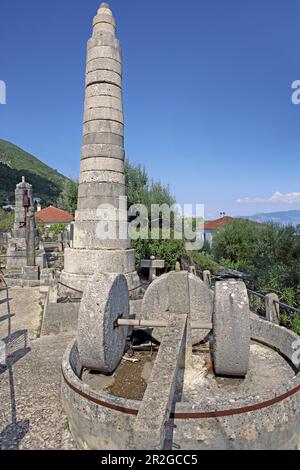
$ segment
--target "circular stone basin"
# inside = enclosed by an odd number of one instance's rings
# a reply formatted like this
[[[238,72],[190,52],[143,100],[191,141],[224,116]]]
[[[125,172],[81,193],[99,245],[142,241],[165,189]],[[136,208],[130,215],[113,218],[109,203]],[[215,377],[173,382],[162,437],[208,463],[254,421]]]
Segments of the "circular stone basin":
[[[249,371],[245,379],[216,377],[213,373],[209,350],[202,347],[194,351],[192,368],[184,371],[179,377],[176,394],[176,404],[171,416],[175,426],[167,430],[166,449],[183,450],[228,449],[297,449],[300,443],[300,372],[291,361],[297,357],[294,351],[300,347],[299,337],[289,330],[253,316],[251,320],[252,339]],[[68,348],[63,359],[62,399],[72,434],[80,446],[87,449],[120,450],[134,449],[133,428],[143,395],[146,389],[155,357],[147,353],[137,353],[134,357],[140,360],[136,363],[122,362],[113,375],[108,377],[100,374],[91,374],[82,370],[75,340]]]

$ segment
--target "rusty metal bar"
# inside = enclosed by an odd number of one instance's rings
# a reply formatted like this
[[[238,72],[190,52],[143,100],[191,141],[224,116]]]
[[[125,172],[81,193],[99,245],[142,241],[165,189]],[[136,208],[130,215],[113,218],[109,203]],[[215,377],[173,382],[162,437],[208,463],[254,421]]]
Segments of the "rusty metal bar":
[[[117,327],[124,326],[143,327],[156,328],[163,327],[167,327],[168,323],[167,321],[161,320],[138,320],[122,319],[120,318],[116,320],[115,325]],[[214,327],[212,323],[205,323],[197,322],[193,321],[195,322],[191,322],[191,325],[192,329],[205,330],[210,330]]]

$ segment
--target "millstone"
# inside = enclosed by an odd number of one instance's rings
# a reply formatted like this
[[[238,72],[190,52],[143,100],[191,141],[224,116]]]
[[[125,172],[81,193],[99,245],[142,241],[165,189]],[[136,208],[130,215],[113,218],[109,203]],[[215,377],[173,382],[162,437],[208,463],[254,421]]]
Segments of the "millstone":
[[[217,282],[215,286],[215,294],[213,320],[213,356],[214,368],[217,375],[244,377],[247,373],[249,364],[250,350],[250,316],[249,301],[246,286],[242,281],[229,280],[225,281]]]
[[[124,275],[118,274],[103,273],[91,277],[89,281],[80,306],[78,328],[78,349],[83,367],[108,374],[114,372],[121,360],[125,349],[128,327],[124,323],[116,328],[116,320],[120,318],[129,320],[129,295],[127,282]],[[243,377],[247,374],[250,354],[250,318],[249,301],[245,284],[241,281],[229,280],[216,283],[214,300],[212,350],[215,373],[218,375]],[[185,296],[174,295],[172,311],[177,307],[178,311],[171,314],[180,316],[188,309],[190,301],[186,302]],[[177,293],[182,290],[181,286],[188,278],[184,279],[184,273],[170,273],[176,277],[177,284],[173,286],[172,291]],[[154,309],[150,309],[148,319],[154,323],[158,318]],[[164,327],[156,327],[155,331],[160,330],[165,331]],[[193,335],[198,334],[196,329],[192,331]],[[164,318],[162,314],[160,320]]]
[[[202,280],[196,276],[187,272],[182,271],[180,272],[172,272],[158,277],[148,288],[143,299],[140,318],[150,320],[164,320],[169,321],[170,313],[175,314],[190,314],[191,321],[198,321],[209,324],[212,320],[213,308],[213,293]],[[192,341],[194,345],[199,343],[206,338],[211,330],[194,330],[192,333]],[[152,334],[156,340],[161,341],[164,335],[164,328],[154,328]]]
[[[114,328],[114,322],[119,315],[123,318],[129,318],[129,296],[127,282],[124,275],[104,273],[92,276],[87,285],[80,307],[78,325],[78,348],[81,360],[82,366],[86,368],[109,374],[113,372],[119,364],[124,352],[128,330],[128,327]]]

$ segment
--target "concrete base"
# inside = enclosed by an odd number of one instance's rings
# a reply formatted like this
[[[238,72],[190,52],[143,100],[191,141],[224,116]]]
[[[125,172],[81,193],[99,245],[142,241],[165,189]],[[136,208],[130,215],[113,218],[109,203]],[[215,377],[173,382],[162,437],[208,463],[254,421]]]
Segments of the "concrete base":
[[[11,287],[28,287],[30,288],[35,287],[39,287],[40,285],[40,281],[38,280],[23,280],[20,275],[20,277],[19,278],[15,277],[5,277],[5,280],[8,286]]]
[[[44,268],[46,269],[42,269],[40,273],[40,293],[44,295],[45,294],[47,294],[49,286],[54,282],[54,270],[49,268]]]
[[[85,289],[89,278],[90,278],[91,274],[79,275],[80,274],[70,273],[63,270],[60,277],[59,294],[61,296],[67,295],[73,297],[78,297]],[[127,280],[129,291],[137,288],[140,284],[140,280],[137,272],[133,271],[133,272],[124,274]],[[100,271],[94,271],[97,272],[102,272]],[[73,288],[71,289],[67,287]]]
[[[12,251],[8,250],[7,253],[6,267],[7,271],[14,270],[20,270],[27,265],[27,256],[26,251]],[[41,269],[47,268],[47,260],[45,251],[38,250],[40,251],[36,251],[35,258],[36,267],[37,265]]]
[[[164,447],[179,450],[296,450],[300,440],[300,371],[294,377],[286,381],[273,390],[267,390],[258,395],[254,394],[232,400],[215,398],[211,396],[196,396],[194,401],[177,402],[175,408],[173,435]],[[62,402],[69,421],[71,432],[76,441],[83,449],[102,450],[134,450],[134,427],[142,402],[113,396],[104,390],[97,390],[81,380],[82,367],[79,356],[76,341],[72,341],[64,356],[62,366]],[[286,329],[255,317],[251,319],[252,338],[276,348],[290,361],[294,353],[293,344],[299,340],[298,336]]]
[[[38,266],[24,266],[22,270],[22,277],[24,281],[35,281],[39,280],[40,272],[40,270]]]
[[[108,250],[74,249],[70,248],[65,250],[65,256],[64,269],[61,274],[59,289],[59,296],[67,295],[75,297],[84,292],[89,277],[95,274],[106,273],[117,273],[124,274],[127,280],[129,291],[137,288],[140,284],[139,277],[135,270],[135,250]]]
[[[135,272],[135,250],[110,250],[72,249],[70,248],[65,250],[65,260],[64,269],[66,273],[86,275],[91,275],[102,272],[113,273],[120,273],[125,274]]]

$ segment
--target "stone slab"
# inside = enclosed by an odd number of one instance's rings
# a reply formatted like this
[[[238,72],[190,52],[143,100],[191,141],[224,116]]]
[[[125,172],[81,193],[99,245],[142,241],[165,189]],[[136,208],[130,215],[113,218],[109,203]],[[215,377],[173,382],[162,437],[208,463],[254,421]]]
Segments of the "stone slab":
[[[93,182],[102,183],[107,183],[125,184],[125,175],[116,171],[106,171],[94,170],[91,170],[87,171],[82,171],[80,174],[80,182],[83,183],[95,183]]]
[[[116,25],[116,22],[114,18],[111,14],[108,13],[109,10],[104,8],[100,8],[98,13],[94,18],[93,23],[93,27],[98,24],[105,23],[106,23],[110,24],[114,26],[115,29]]]
[[[117,272],[122,273],[130,273],[135,271],[135,250],[107,250],[73,249],[69,248],[65,250],[65,264],[64,268],[67,273],[86,275],[84,274],[91,275],[98,272],[104,272],[113,273]]]
[[[87,50],[99,46],[112,46],[117,49],[118,47],[120,50],[120,45],[119,40],[114,37],[111,33],[108,33],[104,31],[100,32],[102,33],[97,33],[96,31],[92,38],[89,39],[87,45]]]
[[[126,234],[128,233],[128,226],[127,222],[105,221],[91,221],[87,220],[81,221],[77,221],[74,230],[74,247],[85,249],[88,245],[89,249],[102,250],[108,249],[109,250],[126,250],[130,248],[132,242],[127,238],[122,239],[118,236],[120,232]],[[107,226],[108,232],[105,238],[103,233]],[[111,236],[117,235],[115,239]]]
[[[166,437],[166,421],[168,421],[173,408],[177,377],[179,369],[183,361],[183,357],[185,348],[187,315],[181,315],[172,317],[166,330],[155,362],[149,382],[134,425],[134,446],[136,450],[163,450]]]
[[[114,36],[116,28],[112,25],[108,23],[104,22],[100,22],[102,23],[99,23],[94,26],[93,33],[94,35],[98,33],[99,34],[103,33],[103,32],[111,34],[113,36]]]
[[[24,281],[35,281],[39,280],[39,275],[40,271],[38,266],[24,266],[22,270],[22,277]]]
[[[124,124],[113,121],[107,120],[95,120],[97,121],[92,121],[84,124],[83,129],[83,135],[87,135],[93,133],[103,133],[101,132],[115,134],[124,137]],[[90,88],[101,85],[105,85],[109,86],[111,85],[103,84],[99,84],[95,85],[90,85],[92,86],[88,88]]]
[[[88,123],[92,121],[101,121],[105,120],[110,121],[114,121],[122,125],[124,124],[124,118],[123,113],[117,110],[110,108],[91,108],[93,109],[89,109],[84,112],[84,123]],[[97,82],[99,77],[90,77],[91,79],[91,83],[93,83]],[[92,79],[95,78],[95,80]]]
[[[97,133],[91,133],[87,135],[83,136],[83,145],[105,144],[109,144],[116,145],[122,147],[124,147],[124,137],[120,135],[109,132],[104,133],[95,132]],[[124,171],[124,170],[123,166],[119,171]]]
[[[85,102],[85,110],[89,109],[98,108],[102,108],[102,107],[115,109],[121,112],[123,111],[123,106],[122,102],[123,101],[118,98],[105,95],[99,95],[101,96],[86,97]]]
[[[102,70],[98,70],[100,71],[91,72],[86,74],[86,85],[87,87],[91,85],[92,84],[101,83],[105,83],[112,84],[116,86],[122,87],[122,77],[118,74],[114,72],[110,71]]]
[[[124,173],[124,162],[119,159],[103,157],[92,157],[81,161],[80,169],[82,172],[87,171],[95,171],[93,170],[100,171],[98,170],[107,171],[114,171],[120,173]]]
[[[45,306],[43,323],[42,328],[42,336],[57,335],[64,333],[76,334],[77,330],[78,315],[80,304],[79,302],[69,302],[67,303],[49,303]]]
[[[189,291],[190,305],[190,313],[192,321],[200,321],[204,323],[211,323],[213,311],[213,292],[205,285],[201,279],[189,273],[179,272],[179,281],[177,287],[172,287],[172,284],[169,284],[170,273],[163,275],[158,278],[150,285],[145,294],[143,301],[141,316],[142,319],[146,319],[169,320],[172,303],[176,313],[177,309],[176,304],[181,305],[180,310],[185,309],[183,311],[187,309],[187,295]],[[197,344],[206,338],[210,330],[193,330],[192,337],[193,344]],[[164,333],[164,328],[155,328],[152,335],[160,342]],[[188,292],[187,289],[186,276],[188,276]]]
[[[168,287],[167,285],[169,296],[169,312],[175,312],[179,315],[186,315],[190,316],[190,306],[189,283],[189,276],[188,272],[181,271],[183,272],[173,272],[169,273],[168,280]]]
[[[141,267],[144,268],[150,268],[163,269],[165,266],[165,261],[163,260],[142,260],[141,263]]]
[[[78,203],[78,211],[87,210],[96,210],[98,209],[100,205],[109,205],[113,207],[122,207],[122,200],[124,196],[120,197],[108,196],[101,196],[103,197],[89,198],[79,198]]]
[[[121,146],[110,144],[90,144],[88,145],[83,145],[82,148],[81,157],[82,159],[94,157],[99,157],[114,158],[124,160],[125,155],[124,148]]]
[[[123,98],[122,91],[119,87],[112,84],[102,83],[97,83],[99,84],[90,85],[86,90],[86,92],[85,97],[88,98],[94,96],[109,96],[117,98],[120,100]],[[109,132],[115,132],[116,134],[120,134],[123,135],[123,133],[118,131],[118,133],[113,130],[105,128],[106,129],[100,129],[100,131]],[[106,122],[102,123],[104,124],[106,128]],[[120,130],[123,131],[123,129]]]
[[[88,62],[86,68],[86,73],[89,73],[94,72],[100,70],[107,70],[112,71],[122,76],[122,64],[118,61],[114,59],[108,58],[96,58],[98,59],[93,59]]]
[[[101,183],[103,184],[93,183],[80,183],[79,186],[79,198],[87,198],[91,199],[105,197],[114,197],[125,196],[126,189],[125,185],[121,184]]]
[[[119,200],[120,205],[114,206],[106,204],[104,202],[95,209],[90,208],[83,210],[76,210],[76,222],[81,221],[81,222],[85,221],[90,222],[88,221],[99,222],[97,221],[103,222],[108,221],[106,222],[112,221],[118,223],[127,223],[127,216],[126,205],[124,210],[121,205],[123,200]]]
[[[63,270],[60,277],[60,281],[65,285],[77,290],[81,292],[79,294],[72,290],[62,286],[60,286],[60,295],[73,295],[73,297],[78,297],[78,295],[82,295],[86,288],[87,283],[91,275],[89,274],[83,274],[69,273]],[[136,300],[135,295],[139,292],[137,288],[140,284],[140,280],[138,275],[136,271],[131,271],[133,272],[125,273],[125,275],[130,293],[130,299]]]
[[[95,170],[91,171],[82,171],[80,174],[80,182],[83,183],[91,183],[95,182],[100,183],[107,183],[125,184],[125,175],[122,173],[114,171],[102,171]]]

